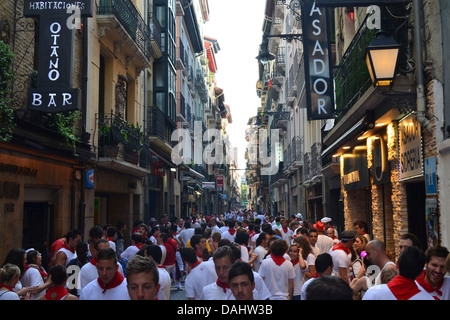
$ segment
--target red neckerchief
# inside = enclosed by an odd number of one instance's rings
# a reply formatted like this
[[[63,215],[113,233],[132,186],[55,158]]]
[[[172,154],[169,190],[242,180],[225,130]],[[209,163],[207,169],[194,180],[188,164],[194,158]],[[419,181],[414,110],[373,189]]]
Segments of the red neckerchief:
[[[223,283],[218,279],[217,278],[216,283],[217,285],[222,288],[224,293],[226,293],[226,289],[230,288],[230,287],[229,283],[225,284]]]
[[[386,284],[390,290],[397,299],[398,300],[409,300],[413,296],[420,292],[420,290],[413,279],[410,279],[397,275],[390,282]]]
[[[45,271],[40,268],[39,269],[38,268],[39,272],[44,280],[47,279],[48,275]]]
[[[436,288],[432,287],[425,279],[425,274],[426,272],[424,271],[421,276],[419,276],[416,280],[422,288],[423,287],[428,293],[432,294],[431,293],[435,292],[440,296],[442,296],[442,291],[440,290],[443,284],[444,284],[444,280],[443,278],[439,284],[438,284]],[[440,300],[441,299],[436,296],[434,296],[432,297],[436,300]]]
[[[286,227],[282,227],[282,228],[285,234],[286,233],[288,232],[288,228]]]
[[[321,276],[316,272],[313,273],[313,278],[317,278]]]
[[[139,249],[140,251],[143,246],[143,243],[138,243],[134,245]]]
[[[90,263],[94,265],[95,267],[97,265],[97,261],[95,256],[94,258],[91,259]]]
[[[236,231],[234,228],[229,228],[228,231],[231,235],[234,235]]]
[[[193,269],[201,263],[200,261],[196,261],[195,263],[189,263],[189,265],[192,271],[192,269]]]
[[[291,261],[294,267],[298,262],[299,264],[299,259],[295,259],[297,260]]]
[[[347,248],[340,242],[338,243],[334,246],[333,246],[332,250],[334,251],[335,250],[342,250],[346,252],[348,254],[352,253],[351,252],[350,249]]]
[[[283,256],[278,256],[271,254],[271,257],[274,262],[279,266],[286,260]]]
[[[254,234],[255,236],[255,232],[253,231],[248,231],[248,233],[250,238],[253,237]]]
[[[113,279],[109,283],[105,285],[100,279],[100,277],[97,278],[98,283],[101,288],[103,289],[102,293],[103,295],[106,291],[106,290],[114,288],[118,286],[123,282],[124,278],[120,273],[121,272],[116,271]]]
[[[201,259],[203,261],[205,261],[205,259],[203,255],[203,253],[198,253],[196,250],[196,253],[197,257]]]
[[[114,239],[110,237],[108,237],[107,240],[113,242],[114,242]]]
[[[63,247],[64,248],[68,250],[73,253],[75,253],[75,249],[73,248],[68,247],[66,243]]]
[[[45,296],[46,300],[60,300],[65,296],[69,293],[68,292],[66,288],[62,286],[55,285],[46,292]]]
[[[1,287],[8,289],[9,291],[13,291],[13,288],[9,286],[4,284],[0,284],[0,288],[3,288]]]

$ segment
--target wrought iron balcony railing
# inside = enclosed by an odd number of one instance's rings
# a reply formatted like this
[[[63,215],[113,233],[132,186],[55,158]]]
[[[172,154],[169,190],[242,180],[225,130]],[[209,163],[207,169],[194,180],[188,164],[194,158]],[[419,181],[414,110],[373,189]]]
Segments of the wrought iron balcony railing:
[[[154,15],[150,15],[146,23],[133,3],[129,0],[100,0],[97,4],[97,16],[114,15],[116,18],[127,32],[131,39],[133,39],[140,51],[145,55],[149,60],[156,50],[160,50],[161,46],[161,25]]]

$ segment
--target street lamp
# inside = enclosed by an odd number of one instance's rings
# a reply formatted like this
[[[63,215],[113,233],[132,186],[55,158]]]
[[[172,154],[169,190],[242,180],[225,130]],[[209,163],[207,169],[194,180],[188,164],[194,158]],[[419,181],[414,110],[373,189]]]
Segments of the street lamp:
[[[261,61],[261,63],[265,64],[275,59],[275,56],[269,53],[268,48],[268,39],[264,39],[261,45],[261,53],[255,58],[260,61]]]
[[[365,58],[372,82],[375,87],[380,86],[387,86],[391,84],[395,76],[400,46],[392,37],[388,37],[386,33],[381,31],[377,33],[375,37],[366,49]]]

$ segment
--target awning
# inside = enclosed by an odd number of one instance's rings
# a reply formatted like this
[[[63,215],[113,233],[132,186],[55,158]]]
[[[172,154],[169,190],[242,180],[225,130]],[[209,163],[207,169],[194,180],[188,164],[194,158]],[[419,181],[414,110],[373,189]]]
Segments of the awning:
[[[321,156],[322,158],[327,156],[335,151],[341,146],[347,142],[360,134],[363,130],[365,122],[365,118],[364,118],[359,121],[351,128],[347,131],[341,136],[322,152]]]

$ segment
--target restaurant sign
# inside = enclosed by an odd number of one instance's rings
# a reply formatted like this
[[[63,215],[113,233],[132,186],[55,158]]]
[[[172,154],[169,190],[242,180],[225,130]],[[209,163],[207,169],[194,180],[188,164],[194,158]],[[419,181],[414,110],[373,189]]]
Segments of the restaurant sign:
[[[399,138],[400,160],[400,180],[402,180],[414,177],[423,176],[424,171],[423,168],[422,141],[421,132],[421,126],[415,115],[410,115],[399,123]]]

